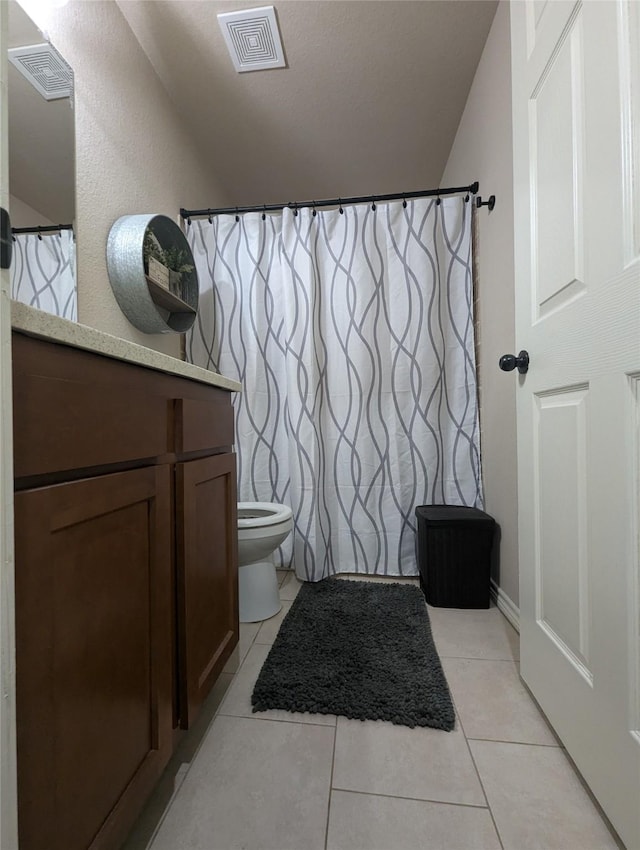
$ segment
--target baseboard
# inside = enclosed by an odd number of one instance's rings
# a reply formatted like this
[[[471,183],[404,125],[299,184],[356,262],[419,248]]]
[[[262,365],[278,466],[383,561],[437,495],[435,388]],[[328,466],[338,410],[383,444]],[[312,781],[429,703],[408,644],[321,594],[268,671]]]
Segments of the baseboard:
[[[490,588],[491,597],[500,611],[507,619],[515,629],[519,632],[519,609],[507,594],[491,579]]]

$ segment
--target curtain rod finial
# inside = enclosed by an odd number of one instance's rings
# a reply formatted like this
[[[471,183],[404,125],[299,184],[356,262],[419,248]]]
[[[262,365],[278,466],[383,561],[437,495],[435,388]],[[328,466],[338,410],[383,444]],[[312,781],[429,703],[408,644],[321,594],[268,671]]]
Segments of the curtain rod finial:
[[[483,201],[481,196],[476,197],[476,207],[479,208],[485,206],[487,206],[490,212],[494,209],[496,200],[495,195],[491,195],[487,201]]]

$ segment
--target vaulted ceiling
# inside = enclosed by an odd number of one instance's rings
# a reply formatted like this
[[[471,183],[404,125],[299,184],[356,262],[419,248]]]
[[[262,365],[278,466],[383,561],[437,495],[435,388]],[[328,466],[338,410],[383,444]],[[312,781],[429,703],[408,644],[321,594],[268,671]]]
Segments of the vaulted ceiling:
[[[190,132],[208,158],[217,181],[233,206],[418,190],[438,186],[497,5],[494,0],[274,0],[288,67],[247,73],[235,72],[217,21],[218,13],[262,5],[230,0],[156,0],[152,2],[119,1],[119,7],[174,102]]]

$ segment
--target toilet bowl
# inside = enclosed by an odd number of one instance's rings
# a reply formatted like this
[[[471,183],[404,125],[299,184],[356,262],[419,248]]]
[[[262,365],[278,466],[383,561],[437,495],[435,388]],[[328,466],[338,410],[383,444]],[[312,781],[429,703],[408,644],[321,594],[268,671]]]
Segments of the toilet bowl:
[[[292,510],[283,504],[262,502],[238,502],[238,553],[239,575],[239,622],[255,622],[270,618],[279,612],[281,608],[276,570],[273,553],[286,538],[293,528]]]

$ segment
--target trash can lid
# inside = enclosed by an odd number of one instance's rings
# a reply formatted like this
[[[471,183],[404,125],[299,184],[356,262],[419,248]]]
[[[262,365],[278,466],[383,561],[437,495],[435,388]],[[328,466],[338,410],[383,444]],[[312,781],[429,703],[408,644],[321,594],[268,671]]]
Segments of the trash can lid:
[[[470,522],[468,521],[491,523],[495,522],[493,517],[479,509],[465,506],[447,505],[425,505],[416,507],[415,512],[417,517],[431,522],[446,523],[460,521]]]

